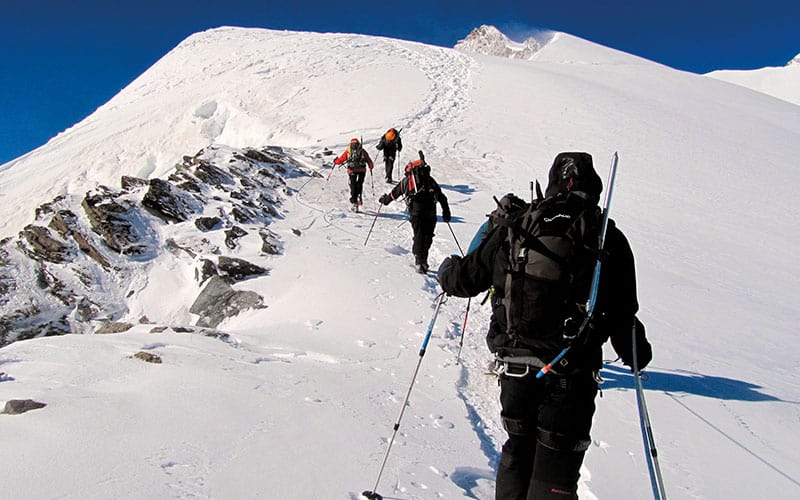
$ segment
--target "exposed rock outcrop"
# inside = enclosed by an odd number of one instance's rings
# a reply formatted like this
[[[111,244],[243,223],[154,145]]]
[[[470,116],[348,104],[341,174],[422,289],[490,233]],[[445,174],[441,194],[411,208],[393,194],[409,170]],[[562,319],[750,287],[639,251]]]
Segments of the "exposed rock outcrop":
[[[247,309],[264,307],[262,297],[251,291],[235,291],[223,277],[213,276],[190,308],[190,312],[200,316],[197,322],[198,326],[214,328],[227,318],[232,317]]]
[[[120,197],[120,193],[104,186],[102,186],[87,194],[82,203],[83,208],[93,231],[101,236],[106,246],[115,252],[131,256],[142,254],[146,251],[148,244],[146,237],[139,228],[143,226],[140,214],[135,205]]]
[[[135,353],[132,357],[136,359],[139,359],[146,362],[156,364],[162,364],[162,358],[156,354],[143,351],[138,351],[140,352]]]
[[[166,179],[121,177],[119,190],[99,185],[81,199],[62,195],[36,209],[35,220],[15,237],[0,241],[0,346],[20,339],[69,333],[107,333],[125,331],[151,311],[138,310],[133,318],[130,303],[147,281],[148,263],[169,257],[194,268],[199,296],[188,310],[199,317],[196,325],[211,328],[245,309],[265,307],[262,298],[254,292],[233,289],[230,284],[268,275],[267,266],[225,252],[241,253],[249,245],[260,245],[248,253],[266,258],[282,253],[282,238],[268,227],[280,214],[280,205],[286,194],[284,175],[310,175],[282,148],[240,149],[213,145],[192,156],[185,156]],[[153,331],[167,326],[158,324]],[[245,237],[257,233],[260,238]]]
[[[50,231],[46,228],[32,224],[25,227],[22,232],[22,236],[28,245],[20,247],[30,249],[30,256],[36,260],[43,260],[53,263],[61,263],[70,259],[68,246],[51,235]]]
[[[511,40],[499,30],[493,26],[483,25],[474,29],[467,37],[457,42],[454,48],[463,51],[515,59],[529,59],[541,48],[541,44],[533,37],[528,38],[520,43]]]
[[[2,412],[0,413],[10,415],[17,415],[36,409],[42,408],[46,406],[46,403],[36,401],[31,399],[17,400],[16,399],[7,401]]]

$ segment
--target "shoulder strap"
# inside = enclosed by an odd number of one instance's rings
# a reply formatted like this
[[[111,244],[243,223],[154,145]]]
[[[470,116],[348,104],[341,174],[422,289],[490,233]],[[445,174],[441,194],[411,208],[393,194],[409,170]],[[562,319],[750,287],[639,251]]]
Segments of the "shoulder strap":
[[[532,249],[550,258],[562,265],[565,261],[562,257],[553,252],[536,237],[531,231],[543,215],[544,211],[551,203],[539,203],[530,207],[519,217],[514,220],[508,225],[510,238],[518,237],[522,239],[522,247]],[[512,259],[518,257],[511,255]]]

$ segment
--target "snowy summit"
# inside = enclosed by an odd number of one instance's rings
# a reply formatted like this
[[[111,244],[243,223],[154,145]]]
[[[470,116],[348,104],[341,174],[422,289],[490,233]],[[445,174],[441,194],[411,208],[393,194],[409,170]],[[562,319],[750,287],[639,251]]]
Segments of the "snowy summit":
[[[487,25],[483,25],[472,30],[466,38],[457,42],[454,48],[462,51],[495,56],[517,59],[530,59],[541,47],[540,43],[532,37],[528,38],[521,43],[515,42],[511,40],[503,33],[493,26]]]
[[[795,191],[800,153],[800,106],[707,76],[690,74],[559,32],[543,45],[512,45],[494,30],[480,27],[454,49],[372,36],[223,27],[191,35],[90,116],[0,170],[0,410],[4,459],[0,480],[4,498],[354,498],[373,488],[388,499],[491,498],[504,434],[499,413],[497,379],[486,373],[489,306],[448,296],[431,326],[439,286],[434,276],[414,273],[410,227],[402,202],[379,208],[377,199],[393,187],[382,181],[376,143],[391,126],[402,133],[401,167],[423,152],[451,206],[452,222],[439,221],[429,259],[433,271],[444,258],[465,249],[499,196],[511,192],[528,199],[534,179],[542,182],[559,151],[587,151],[604,180],[615,152],[620,158],[610,215],[629,238],[636,260],[640,313],[655,353],[644,384],[667,495],[671,499],[761,498],[792,499],[800,496],[800,411],[797,258],[800,236],[790,225],[800,206]],[[649,498],[651,490],[631,374],[608,350],[601,376],[604,380],[579,487],[580,499]],[[363,213],[349,212],[347,176],[330,163],[353,138],[360,138],[379,169],[364,184]],[[404,398],[413,387],[386,468],[374,484]],[[409,384],[427,331],[432,334],[414,384]]]

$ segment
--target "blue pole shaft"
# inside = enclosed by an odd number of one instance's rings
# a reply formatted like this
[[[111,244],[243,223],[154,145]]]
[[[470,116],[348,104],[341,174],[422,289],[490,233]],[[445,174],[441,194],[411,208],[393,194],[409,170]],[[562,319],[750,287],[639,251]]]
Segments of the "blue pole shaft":
[[[397,434],[403,416],[407,405],[418,373],[437,317],[445,296],[444,291],[439,295],[433,317],[430,322],[419,353],[419,358],[414,371],[398,417],[394,425],[392,435],[388,443],[384,458],[371,493],[375,493],[389,456],[390,451]]]

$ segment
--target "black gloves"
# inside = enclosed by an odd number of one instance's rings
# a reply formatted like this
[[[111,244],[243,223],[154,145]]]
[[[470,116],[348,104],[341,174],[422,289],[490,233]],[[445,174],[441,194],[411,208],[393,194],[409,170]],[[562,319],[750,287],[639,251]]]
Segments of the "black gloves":
[[[452,257],[448,257],[443,260],[438,269],[436,277],[437,281],[441,284],[443,276],[453,265]]]
[[[379,202],[384,205],[388,205],[391,203],[392,199],[388,194],[384,194],[379,198]]]
[[[636,342],[635,340],[638,370],[641,371],[648,365],[652,358],[652,348],[646,337],[645,327],[638,318],[634,317]],[[612,335],[611,339],[612,345],[624,364],[633,370],[633,334],[629,329],[626,335]]]
[[[449,223],[451,219],[451,215],[449,211],[445,211],[447,212],[443,212],[442,218],[445,223]]]

